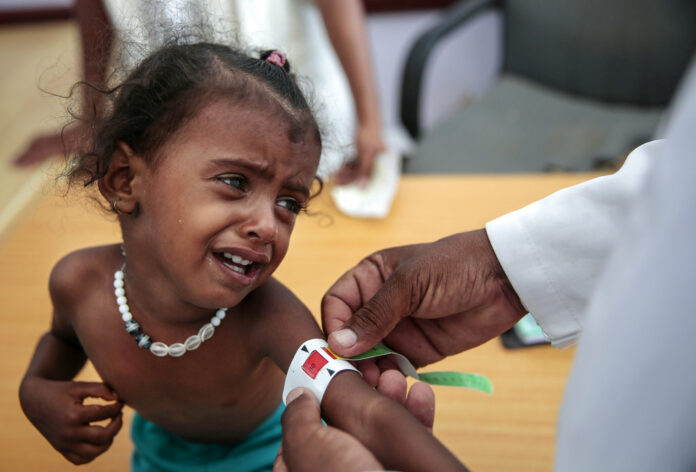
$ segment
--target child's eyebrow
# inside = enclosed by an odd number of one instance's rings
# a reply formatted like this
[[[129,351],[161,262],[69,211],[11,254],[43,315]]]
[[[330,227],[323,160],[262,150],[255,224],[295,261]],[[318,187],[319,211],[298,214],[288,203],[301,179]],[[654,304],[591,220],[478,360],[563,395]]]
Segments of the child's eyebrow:
[[[308,188],[306,186],[299,182],[285,181],[283,186],[288,189],[302,194],[306,198],[308,198],[310,193]]]
[[[274,174],[268,165],[243,159],[220,158],[211,160],[211,164],[222,169],[227,169],[231,166],[240,167],[250,170],[260,175],[265,178],[272,179]],[[288,179],[282,185],[289,190],[297,192],[308,198],[310,194],[309,188],[298,180]]]
[[[211,163],[216,166],[222,168],[229,168],[230,166],[241,167],[252,171],[266,178],[272,179],[275,176],[267,164],[263,164],[243,159],[236,159],[222,158],[212,160]]]

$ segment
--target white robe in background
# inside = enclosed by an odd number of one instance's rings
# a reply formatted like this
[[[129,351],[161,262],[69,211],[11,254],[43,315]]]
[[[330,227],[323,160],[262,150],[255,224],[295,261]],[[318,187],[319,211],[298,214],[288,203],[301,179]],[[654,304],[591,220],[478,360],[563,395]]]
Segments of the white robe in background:
[[[203,38],[236,47],[253,54],[261,50],[277,49],[286,54],[291,66],[291,71],[299,77],[299,83],[317,116],[323,139],[323,148],[318,174],[324,179],[337,171],[345,160],[355,157],[355,144],[356,114],[350,86],[328,36],[319,10],[311,0],[162,0],[158,1],[126,0],[104,0],[107,12],[116,33],[116,39],[126,44],[120,61],[129,69],[174,35],[182,36],[193,33],[193,40],[199,40],[195,26],[201,24],[212,29],[213,37]]]

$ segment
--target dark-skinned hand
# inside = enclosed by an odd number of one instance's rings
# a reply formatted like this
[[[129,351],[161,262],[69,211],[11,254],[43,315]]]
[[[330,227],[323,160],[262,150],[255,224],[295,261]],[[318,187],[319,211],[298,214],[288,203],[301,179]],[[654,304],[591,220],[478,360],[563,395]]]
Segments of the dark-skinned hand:
[[[375,161],[378,155],[385,150],[385,146],[382,136],[380,125],[361,124],[358,128],[355,139],[356,153],[356,158],[344,164],[334,176],[335,184],[342,185],[353,183],[363,186],[368,184],[372,175]]]
[[[322,301],[322,321],[331,349],[343,356],[348,357],[364,352],[382,340],[390,347],[405,355],[417,366],[422,366],[482,344],[513,326],[526,312],[497,259],[484,229],[457,234],[429,243],[396,247],[379,251],[369,256],[347,272],[328,290]],[[370,383],[374,384],[378,371],[373,362],[372,367],[363,365],[361,369]]]
[[[319,403],[311,392],[305,389],[297,388],[288,395],[288,405],[282,417],[283,433],[283,441],[273,468],[274,472],[295,472],[323,470],[352,471],[381,470],[382,466],[368,449],[354,437],[340,430],[321,423]],[[407,385],[405,377],[397,370],[387,370],[381,374],[377,383],[378,391],[403,405],[426,427],[432,431],[434,416],[434,394],[429,385],[420,382],[413,385],[407,395]]]
[[[60,452],[66,459],[75,464],[84,464],[90,462],[109,448],[122,425],[122,413],[123,403],[119,401],[115,393],[102,383],[92,382],[60,381],[49,380],[37,377],[24,378],[20,391],[22,406],[27,417],[56,450]],[[85,398],[102,398],[110,404],[85,404]],[[105,426],[92,423],[110,420]]]

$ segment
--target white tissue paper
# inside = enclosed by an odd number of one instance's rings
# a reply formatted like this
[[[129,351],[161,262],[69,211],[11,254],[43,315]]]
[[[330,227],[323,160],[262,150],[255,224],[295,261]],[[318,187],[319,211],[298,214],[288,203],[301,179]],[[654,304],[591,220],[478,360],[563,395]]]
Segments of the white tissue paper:
[[[401,153],[391,148],[377,156],[370,181],[364,188],[356,184],[351,184],[332,187],[331,194],[334,202],[339,210],[349,216],[361,218],[385,218],[388,214],[397,191],[401,172]]]

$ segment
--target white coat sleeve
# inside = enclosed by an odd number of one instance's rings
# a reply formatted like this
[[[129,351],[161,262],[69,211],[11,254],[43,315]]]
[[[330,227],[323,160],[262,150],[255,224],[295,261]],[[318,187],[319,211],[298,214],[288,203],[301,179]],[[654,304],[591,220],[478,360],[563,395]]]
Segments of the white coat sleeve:
[[[612,253],[587,309],[586,326],[580,339],[559,420],[555,465],[556,472],[615,471],[647,472],[660,471],[696,471],[696,373],[694,289],[696,280],[696,85],[696,61],[677,98],[661,150],[621,229],[621,242]]]
[[[660,146],[660,140],[640,146],[630,154],[621,169],[614,174],[597,178],[557,192],[541,200],[487,223],[486,230],[494,250],[505,272],[525,307],[535,318],[554,346],[563,347],[573,344],[584,326],[584,312],[597,280],[616,241],[618,228],[627,210],[639,189],[650,166],[651,156]]]

